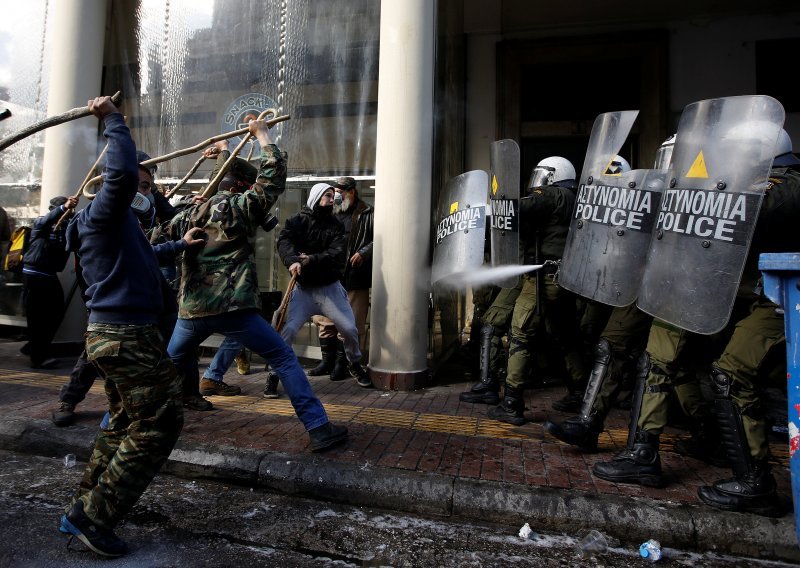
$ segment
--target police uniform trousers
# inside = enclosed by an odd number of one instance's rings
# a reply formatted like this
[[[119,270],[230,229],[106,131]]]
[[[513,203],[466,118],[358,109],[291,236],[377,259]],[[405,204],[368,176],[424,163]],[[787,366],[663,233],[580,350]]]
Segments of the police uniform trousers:
[[[634,303],[628,306],[614,308],[600,336],[608,341],[612,355],[612,363],[607,376],[603,382],[593,403],[591,413],[605,417],[618,397],[622,386],[622,377],[628,362],[635,364],[646,345],[646,340],[653,318],[649,315],[637,308]]]
[[[655,318],[651,326],[646,349],[650,357],[651,367],[646,380],[638,424],[638,428],[653,434],[661,434],[668,421],[669,399],[670,393],[674,393],[679,406],[688,417],[699,420],[709,415],[709,404],[703,397],[695,373],[693,351],[686,346],[693,347],[700,338],[696,335]]]
[[[742,414],[742,422],[752,457],[756,460],[762,460],[767,457],[768,449],[767,424],[762,411],[759,388],[764,376],[759,373],[767,357],[774,348],[785,348],[785,332],[783,316],[776,311],[777,306],[765,299],[760,299],[753,304],[750,314],[737,322],[730,340],[714,366],[726,372],[732,378],[731,398]]]
[[[510,327],[515,304],[524,284],[521,279],[515,288],[500,288],[491,304],[483,315],[483,323],[493,326],[494,332],[491,339],[489,357],[489,376],[497,378],[504,373],[507,362],[502,341],[502,337],[507,334]]]
[[[525,275],[521,276],[522,288],[514,306],[512,315],[506,381],[508,387],[521,388],[527,377],[532,360],[535,338],[545,317],[548,331],[552,334],[554,342],[562,350],[567,370],[571,381],[570,390],[586,381],[587,367],[584,356],[578,326],[575,295],[565,289],[558,286],[552,278],[540,273],[536,275]],[[537,278],[544,278],[541,287],[543,298],[537,298]],[[542,305],[537,311],[537,304],[540,300]]]

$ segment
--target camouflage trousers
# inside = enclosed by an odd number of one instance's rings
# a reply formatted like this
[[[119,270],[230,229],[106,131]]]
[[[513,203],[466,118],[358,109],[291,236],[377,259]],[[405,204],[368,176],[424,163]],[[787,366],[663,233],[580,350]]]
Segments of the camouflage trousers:
[[[629,306],[614,308],[600,336],[608,342],[611,348],[612,355],[610,367],[590,410],[600,416],[605,417],[616,400],[622,387],[622,375],[628,362],[635,363],[645,348],[647,334],[650,328],[653,317],[638,309],[634,303]]]
[[[681,409],[691,420],[698,421],[711,416],[709,403],[703,398],[695,371],[693,348],[703,338],[655,318],[651,326],[646,350],[650,356],[651,367],[647,377],[638,424],[639,429],[655,434],[661,434],[668,421],[669,397],[673,392]]]
[[[547,330],[553,337],[554,343],[561,348],[570,380],[569,390],[582,390],[587,376],[587,369],[578,327],[575,295],[567,290],[558,286],[552,279],[543,274],[536,276],[525,275],[521,277],[522,287],[513,308],[506,379],[507,385],[514,388],[520,388],[526,380],[532,361],[534,341],[545,317]],[[537,289],[537,278],[542,278],[540,299]]]
[[[760,373],[768,356],[774,349],[785,347],[784,317],[776,312],[776,305],[763,299],[754,304],[749,315],[738,321],[732,336],[719,359],[713,365],[726,372],[732,378],[731,398],[741,413],[742,423],[752,457],[757,460],[766,459],[768,452],[767,424],[763,412],[759,392],[764,376]],[[785,353],[781,352],[781,357],[785,360]]]
[[[86,515],[96,524],[111,529],[126,516],[167,459],[178,438],[183,425],[182,386],[173,364],[166,352],[162,336],[155,325],[126,325],[90,324],[86,334],[86,351],[88,358],[97,369],[100,377],[104,379],[110,417],[109,424],[98,433],[92,453],[77,491],[68,508],[78,500],[82,501]]]

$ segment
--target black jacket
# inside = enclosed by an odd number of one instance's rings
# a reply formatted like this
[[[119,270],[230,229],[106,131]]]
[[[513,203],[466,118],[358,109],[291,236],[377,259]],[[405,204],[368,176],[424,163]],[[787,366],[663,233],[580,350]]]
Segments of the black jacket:
[[[24,264],[23,271],[29,270],[53,275],[63,270],[70,254],[66,249],[66,234],[67,222],[62,223],[54,232],[53,227],[61,217],[65,210],[62,206],[52,208],[49,213],[36,219],[33,224],[28,248],[23,257]]]
[[[371,289],[372,275],[373,241],[373,230],[374,208],[365,202],[359,199],[352,212],[339,213],[338,218],[352,214],[352,225],[347,241],[347,258],[344,276],[342,281],[346,290]],[[362,255],[364,262],[358,267],[353,267],[348,260],[357,252]]]
[[[304,206],[298,214],[288,219],[279,235],[277,245],[278,253],[284,265],[288,268],[294,263],[300,261],[299,254],[307,254],[310,258],[309,263],[303,267],[296,282],[306,287],[320,286],[332,283],[342,278],[347,258],[344,225],[333,215],[320,215]]]

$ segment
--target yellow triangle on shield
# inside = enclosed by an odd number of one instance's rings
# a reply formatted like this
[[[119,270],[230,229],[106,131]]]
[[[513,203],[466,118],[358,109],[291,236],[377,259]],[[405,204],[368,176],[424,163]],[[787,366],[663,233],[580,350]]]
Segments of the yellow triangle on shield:
[[[492,190],[492,194],[495,195],[499,187],[499,185],[497,182],[496,176],[494,174],[492,177],[492,184],[491,186]]]
[[[452,214],[458,211],[459,205],[458,201],[451,203],[450,210],[450,214]]]
[[[689,169],[686,175],[687,178],[707,178],[709,177],[705,162],[704,156],[702,150],[700,150],[695,160],[692,165]]]

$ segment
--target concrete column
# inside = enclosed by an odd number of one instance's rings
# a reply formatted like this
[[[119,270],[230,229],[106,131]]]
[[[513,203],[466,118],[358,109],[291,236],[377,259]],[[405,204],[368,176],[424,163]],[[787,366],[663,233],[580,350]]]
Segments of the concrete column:
[[[381,15],[376,168],[374,262],[371,310],[369,370],[378,389],[411,390],[425,386],[428,375],[427,361],[428,341],[428,302],[430,286],[429,249],[430,244],[436,2],[427,0],[381,0]]]
[[[110,3],[105,0],[61,0],[52,3],[53,28],[48,99],[48,117],[86,104],[89,99],[106,93],[100,94],[107,8]],[[46,132],[40,210],[46,213],[50,199],[56,195],[73,195],[98,155],[98,120],[92,116],[50,128]],[[57,338],[62,341],[80,341],[85,323],[85,309],[77,291],[70,304]],[[68,266],[60,276],[66,295],[72,288],[74,281],[74,269],[70,258]]]

